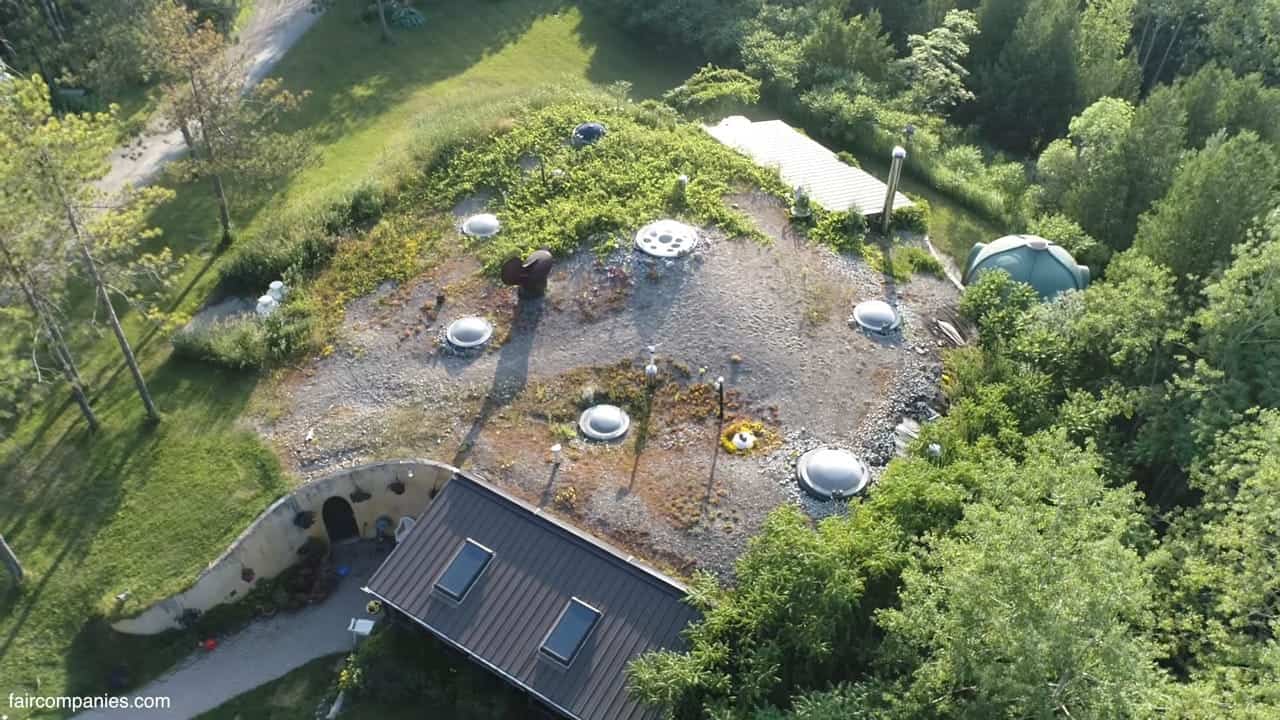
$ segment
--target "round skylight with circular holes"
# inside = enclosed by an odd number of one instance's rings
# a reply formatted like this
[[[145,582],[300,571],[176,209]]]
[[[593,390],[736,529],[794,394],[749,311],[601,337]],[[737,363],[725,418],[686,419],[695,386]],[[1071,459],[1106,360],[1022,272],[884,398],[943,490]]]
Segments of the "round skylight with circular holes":
[[[493,325],[483,317],[472,316],[457,319],[448,326],[446,336],[450,344],[460,348],[473,348],[485,344],[493,334]]]
[[[855,306],[853,317],[855,322],[862,328],[870,332],[881,334],[888,334],[900,329],[900,320],[897,314],[889,304],[881,300],[867,300]]]
[[[500,231],[501,223],[495,215],[488,213],[483,213],[468,217],[463,223],[461,229],[466,236],[485,238],[492,237]]]
[[[581,414],[578,422],[580,430],[589,438],[597,440],[612,440],[622,437],[628,431],[630,424],[630,419],[627,413],[617,406],[605,404],[591,406]]]
[[[635,245],[641,251],[654,257],[672,258],[689,254],[698,244],[698,233],[696,228],[674,220],[664,219],[649,224],[640,229],[635,236]]]
[[[869,472],[867,466],[858,457],[846,451],[833,448],[819,448],[803,454],[797,463],[797,475],[802,488],[811,495],[824,500],[847,498],[860,493],[866,486],[869,480]]]

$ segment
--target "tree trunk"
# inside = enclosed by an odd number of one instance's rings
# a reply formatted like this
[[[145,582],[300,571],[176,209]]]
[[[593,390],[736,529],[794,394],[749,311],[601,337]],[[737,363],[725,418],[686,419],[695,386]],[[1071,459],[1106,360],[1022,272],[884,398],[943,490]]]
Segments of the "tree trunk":
[[[222,179],[220,173],[214,172],[211,176],[215,195],[218,203],[219,219],[222,230],[222,234],[219,249],[227,249],[232,244],[232,223],[229,211],[229,207]]]
[[[0,534],[0,560],[17,583],[21,584],[25,576],[24,570],[18,559],[17,555],[10,547]]]
[[[383,0],[376,0],[377,9],[380,23],[382,42],[390,44],[394,42],[389,26],[387,22]]]
[[[200,125],[200,131],[203,141],[207,164],[218,206],[222,235],[218,249],[226,249],[232,242],[232,223],[225,189],[221,175],[216,166],[217,155],[210,137],[211,119],[206,112],[202,94],[193,72],[188,72],[188,78]]]
[[[188,122],[184,120],[179,122],[179,128],[185,144],[189,151],[193,154],[196,152],[195,142],[190,129]]]
[[[99,295],[105,305],[107,317],[125,359],[145,408],[149,420],[159,421],[160,416],[151,396],[134,354],[114,309],[109,292],[103,281],[87,244],[81,236],[78,226],[72,217],[73,226],[80,252]],[[74,215],[69,210],[69,216]]]
[[[10,274],[18,284],[25,298],[40,322],[47,335],[62,368],[64,376],[72,388],[73,396],[91,432],[96,432],[99,428],[99,422],[90,404],[77,368],[61,332],[38,301],[24,272],[20,270],[4,244],[0,242],[0,253]]]
[[[1171,50],[1173,46],[1176,42],[1181,28],[1185,19],[1185,15],[1183,15],[1175,27],[1173,33],[1158,65],[1153,75],[1153,85],[1157,82],[1168,58]]]
[[[47,26],[54,40],[60,43],[65,42],[60,15],[49,0],[42,0],[41,6],[45,16]]]

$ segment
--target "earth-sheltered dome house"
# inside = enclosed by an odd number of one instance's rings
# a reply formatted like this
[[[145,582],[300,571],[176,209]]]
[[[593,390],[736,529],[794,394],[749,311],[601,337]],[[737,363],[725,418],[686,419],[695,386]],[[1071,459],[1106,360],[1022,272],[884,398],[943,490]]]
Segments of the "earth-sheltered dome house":
[[[1089,267],[1078,264],[1070,253],[1058,245],[1036,235],[1009,235],[988,243],[978,243],[971,249],[966,262],[962,283],[968,285],[975,281],[981,273],[997,269],[1005,270],[1014,280],[1028,284],[1044,299],[1048,300],[1067,290],[1083,290],[1091,282]]]

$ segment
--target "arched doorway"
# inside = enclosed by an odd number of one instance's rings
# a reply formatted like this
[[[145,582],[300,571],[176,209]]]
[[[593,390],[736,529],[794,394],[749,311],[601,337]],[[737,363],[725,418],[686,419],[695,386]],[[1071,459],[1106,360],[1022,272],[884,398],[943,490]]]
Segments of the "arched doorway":
[[[352,507],[346,500],[340,497],[331,497],[323,503],[322,515],[329,539],[331,544],[358,537],[359,531]]]

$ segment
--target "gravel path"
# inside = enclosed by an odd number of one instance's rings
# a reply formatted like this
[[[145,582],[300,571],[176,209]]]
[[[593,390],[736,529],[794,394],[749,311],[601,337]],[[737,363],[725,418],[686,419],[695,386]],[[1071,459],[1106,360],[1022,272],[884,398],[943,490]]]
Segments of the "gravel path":
[[[144,718],[148,720],[187,720],[217,707],[235,697],[282,676],[314,659],[351,650],[353,639],[347,628],[351,618],[368,618],[364,608],[371,597],[360,590],[385,557],[370,542],[335,547],[335,555],[352,568],[351,574],[342,580],[334,594],[321,604],[254,623],[231,637],[222,639],[214,651],[198,650],[164,676],[131,693],[129,697],[168,697],[172,705],[166,710],[108,710],[87,712],[76,716],[76,720],[117,720]]]
[[[239,42],[228,51],[248,58],[249,71],[246,83],[251,86],[262,80],[275,64],[319,17],[308,10],[311,0],[257,0],[253,14],[239,34]],[[156,117],[141,136],[114,151],[109,158],[110,170],[96,185],[107,195],[114,195],[128,186],[141,186],[151,183],[166,163],[183,155],[186,149],[179,130],[167,131]]]

